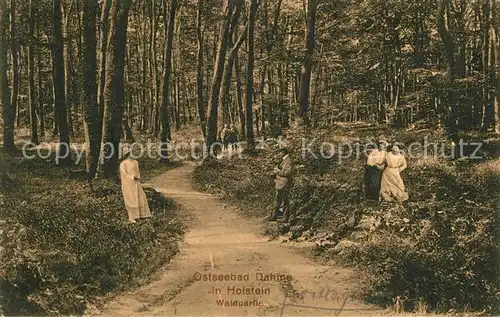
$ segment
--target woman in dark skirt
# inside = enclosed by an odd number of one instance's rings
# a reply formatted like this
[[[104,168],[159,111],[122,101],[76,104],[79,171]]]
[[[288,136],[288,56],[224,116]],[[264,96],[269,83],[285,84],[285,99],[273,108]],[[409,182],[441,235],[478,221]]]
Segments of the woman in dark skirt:
[[[228,132],[227,139],[228,147],[230,146],[232,150],[236,150],[237,148],[238,136],[238,132],[234,124],[231,124]]]
[[[367,199],[372,200],[379,200],[380,194],[380,189],[382,174],[385,164],[386,153],[387,143],[384,141],[378,141],[378,148],[373,150],[368,156],[367,163],[365,167],[364,179],[365,187],[365,195]]]

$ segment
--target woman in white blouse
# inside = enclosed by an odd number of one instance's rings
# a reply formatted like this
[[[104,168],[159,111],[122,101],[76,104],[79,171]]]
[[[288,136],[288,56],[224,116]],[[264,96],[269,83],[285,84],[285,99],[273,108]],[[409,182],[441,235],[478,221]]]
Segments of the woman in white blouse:
[[[135,223],[137,218],[147,218],[151,217],[151,213],[148,204],[147,198],[140,182],[140,174],[138,161],[130,157],[131,153],[129,150],[124,153],[125,158],[120,165],[120,175],[122,187],[122,192],[130,223]]]
[[[402,154],[398,146],[394,145],[391,152],[387,153],[385,162],[387,166],[384,171],[382,175],[380,196],[382,200],[387,201],[392,201],[403,202],[409,199],[403,180],[401,177],[400,173],[407,167],[407,163],[405,158]]]

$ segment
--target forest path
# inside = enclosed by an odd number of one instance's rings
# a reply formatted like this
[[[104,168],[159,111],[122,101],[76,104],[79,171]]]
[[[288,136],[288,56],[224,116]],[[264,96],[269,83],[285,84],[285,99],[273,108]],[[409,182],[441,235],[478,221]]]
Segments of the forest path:
[[[144,316],[246,316],[330,316],[334,315],[347,316],[382,315],[385,311],[375,310],[358,300],[344,299],[355,286],[350,279],[352,272],[348,269],[321,265],[312,261],[302,254],[299,249],[284,245],[277,241],[270,241],[259,234],[262,223],[257,220],[249,220],[238,215],[236,208],[229,206],[215,196],[196,191],[191,184],[191,175],[195,166],[190,162],[180,167],[169,171],[153,179],[152,183],[161,192],[174,199],[180,206],[179,215],[187,223],[188,231],[178,253],[167,266],[161,269],[156,278],[149,284],[118,296],[102,311],[101,315]],[[208,281],[198,280],[202,274],[227,274],[244,278],[248,277],[248,281]],[[289,282],[276,280],[278,275],[290,275],[294,278]],[[291,288],[304,298],[291,298],[293,293],[284,291]],[[228,301],[239,306],[230,306],[220,305],[217,301]],[[267,275],[272,281],[258,280]],[[262,294],[257,296],[258,289]]]

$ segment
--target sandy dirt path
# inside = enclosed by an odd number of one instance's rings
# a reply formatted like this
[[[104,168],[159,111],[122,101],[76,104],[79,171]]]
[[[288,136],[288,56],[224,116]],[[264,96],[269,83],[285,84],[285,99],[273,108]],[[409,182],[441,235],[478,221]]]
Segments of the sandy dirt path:
[[[157,276],[150,284],[120,295],[107,305],[100,315],[143,316],[334,316],[353,316],[382,315],[384,311],[377,311],[357,300],[349,299],[347,293],[354,287],[349,279],[352,273],[347,269],[320,265],[304,256],[298,249],[276,241],[270,241],[260,234],[262,222],[249,220],[239,216],[235,208],[227,205],[217,197],[196,191],[191,184],[191,174],[195,165],[188,164],[169,171],[153,180],[154,186],[166,195],[175,199],[180,206],[179,214],[188,227],[188,231],[180,247],[180,251],[168,265],[161,269]]]

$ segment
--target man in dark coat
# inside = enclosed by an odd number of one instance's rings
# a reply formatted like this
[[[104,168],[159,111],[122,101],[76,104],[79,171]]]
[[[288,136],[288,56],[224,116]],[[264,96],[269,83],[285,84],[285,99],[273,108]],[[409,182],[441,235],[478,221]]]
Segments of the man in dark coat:
[[[281,163],[278,168],[275,169],[276,177],[275,181],[276,197],[276,204],[274,209],[268,218],[268,221],[275,221],[279,218],[281,207],[282,209],[283,217],[285,221],[289,221],[290,217],[290,193],[292,186],[292,174],[293,170],[292,161],[290,157],[288,148],[283,148],[279,151],[284,155]]]

